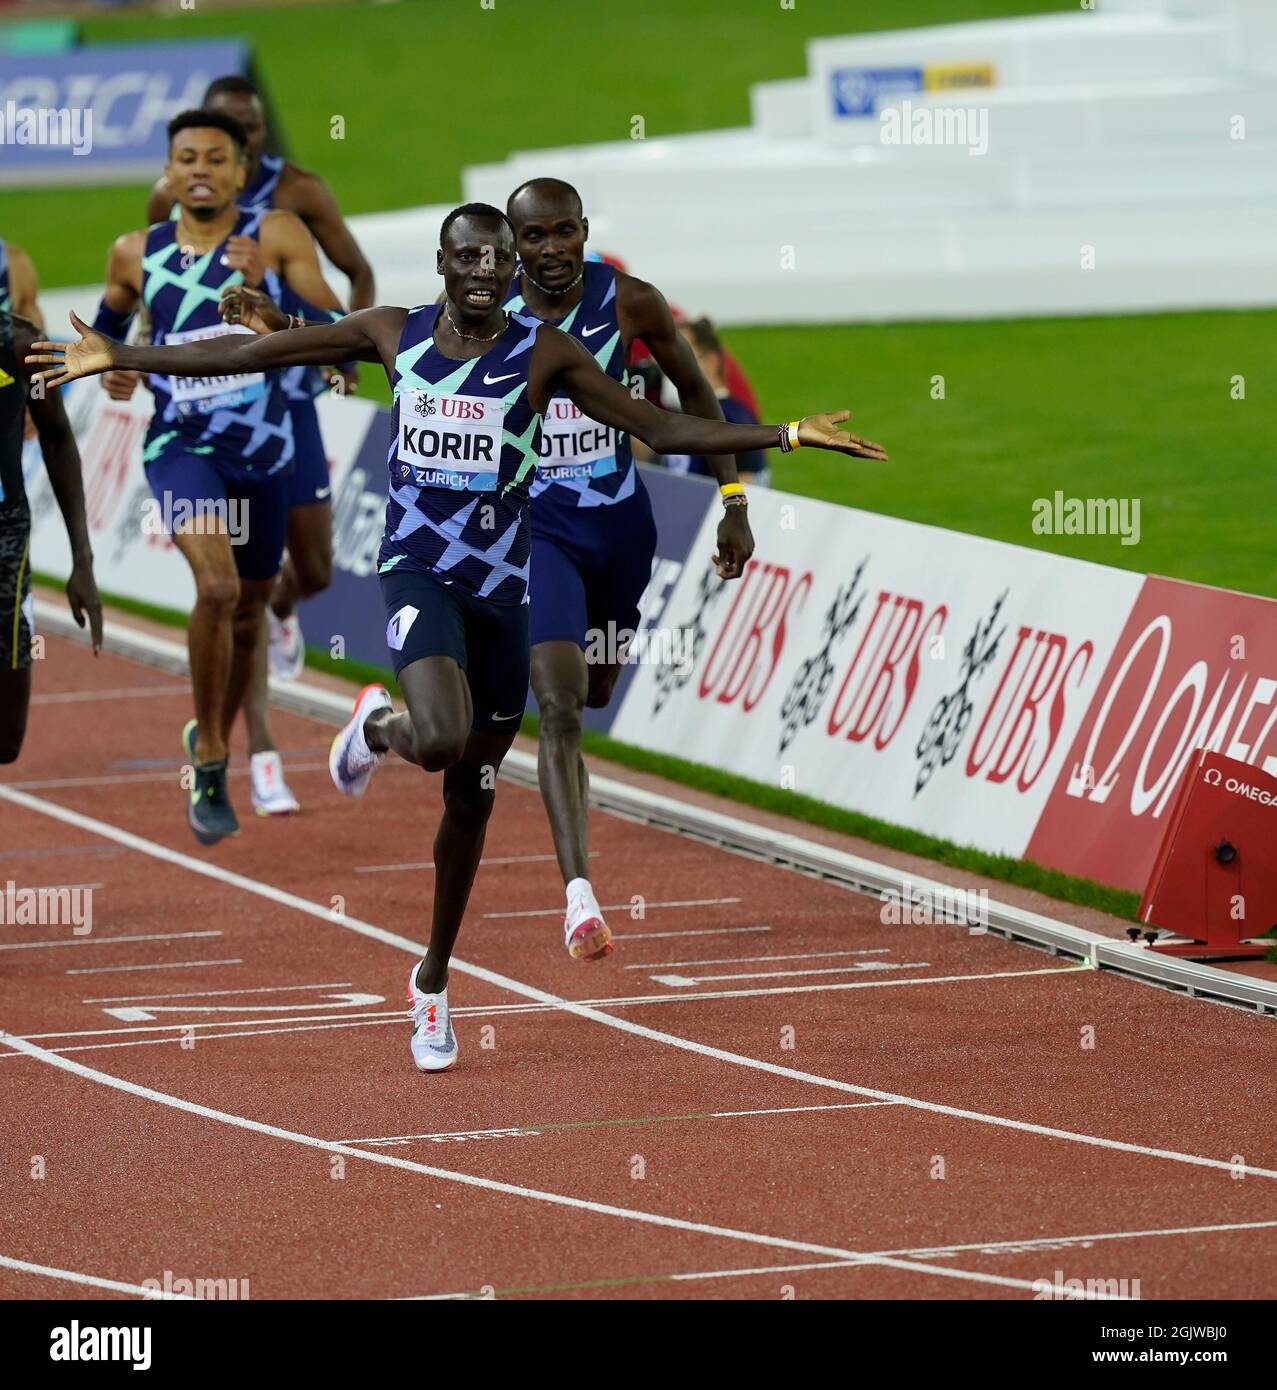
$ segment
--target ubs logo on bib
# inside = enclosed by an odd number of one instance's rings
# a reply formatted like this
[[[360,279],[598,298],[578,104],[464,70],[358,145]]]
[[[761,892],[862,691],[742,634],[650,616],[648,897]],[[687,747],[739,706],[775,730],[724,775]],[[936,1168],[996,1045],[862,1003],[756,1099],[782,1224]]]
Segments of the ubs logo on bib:
[[[396,454],[401,465],[411,465],[411,476],[419,485],[490,490],[495,487],[500,464],[505,407],[501,399],[404,390],[400,396],[400,418]],[[428,423],[413,423],[413,416]]]

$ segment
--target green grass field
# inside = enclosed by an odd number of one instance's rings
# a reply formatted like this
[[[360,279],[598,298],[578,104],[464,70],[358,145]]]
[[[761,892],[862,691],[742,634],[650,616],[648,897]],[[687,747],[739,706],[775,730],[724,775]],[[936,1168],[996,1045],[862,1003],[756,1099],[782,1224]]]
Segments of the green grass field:
[[[847,404],[862,432],[888,444],[892,465],[872,470],[811,453],[776,462],[775,483],[787,490],[1105,563],[1277,596],[1277,556],[1270,540],[1277,470],[1265,459],[1273,414],[1272,362],[1277,358],[1277,312],[1254,312],[981,323],[734,329],[727,337],[758,387],[766,418]],[[96,42],[240,34],[250,41],[295,158],[322,169],[350,214],[459,198],[462,165],[500,159],[515,149],[626,137],[633,114],[644,114],[649,135],[747,123],[749,83],[803,72],[805,40],[821,34],[1073,8],[1061,0],[804,0],[791,9],[737,0],[647,0],[641,5],[609,3],[601,23],[596,0],[480,7],[471,0],[408,0],[404,3],[106,16],[85,23],[85,39]],[[5,199],[4,234],[33,251],[48,286],[96,282],[113,236],[142,221],[142,188],[41,189]],[[1060,490],[1073,495],[1140,498],[1142,540],[1132,547],[1106,537],[1038,537],[1030,529],[1032,500]],[[383,381],[366,371],[365,394],[387,400]],[[1246,400],[1229,398],[1234,374],[1246,377]],[[328,138],[335,114],[346,118],[347,139]],[[946,400],[931,399],[931,377],[945,376]],[[641,268],[641,247],[617,248]],[[537,83],[539,71],[569,79]],[[405,95],[392,111],[389,93]]]

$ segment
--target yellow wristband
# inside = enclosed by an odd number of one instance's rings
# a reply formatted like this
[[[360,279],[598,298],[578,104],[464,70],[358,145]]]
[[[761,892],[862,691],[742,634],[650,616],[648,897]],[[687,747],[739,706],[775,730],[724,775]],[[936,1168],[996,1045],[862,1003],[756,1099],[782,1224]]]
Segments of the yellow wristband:
[[[720,485],[720,495],[724,498],[736,495],[742,495],[746,490],[741,482],[732,482]]]
[[[799,437],[800,420],[789,421],[786,427],[791,450],[802,447]]]

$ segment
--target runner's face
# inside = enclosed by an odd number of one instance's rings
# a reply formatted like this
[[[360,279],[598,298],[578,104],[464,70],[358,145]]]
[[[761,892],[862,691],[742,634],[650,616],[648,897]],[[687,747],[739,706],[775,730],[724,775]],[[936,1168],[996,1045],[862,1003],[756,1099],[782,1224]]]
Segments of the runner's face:
[[[222,214],[245,184],[246,170],[239,148],[228,134],[216,128],[187,128],[174,136],[165,173],[171,195],[182,208],[201,220],[210,220]]]
[[[256,95],[241,93],[220,93],[207,104],[207,109],[216,110],[232,117],[243,126],[247,137],[246,159],[249,166],[255,169],[263,150],[266,137],[265,113],[260,100]]]
[[[513,276],[515,263],[513,238],[504,223],[462,216],[452,223],[437,257],[437,270],[443,275],[446,295],[459,319],[478,322],[502,304]]]
[[[516,232],[518,256],[534,281],[549,290],[561,290],[572,284],[582,269],[589,224],[576,214],[574,203],[520,198],[511,211]]]

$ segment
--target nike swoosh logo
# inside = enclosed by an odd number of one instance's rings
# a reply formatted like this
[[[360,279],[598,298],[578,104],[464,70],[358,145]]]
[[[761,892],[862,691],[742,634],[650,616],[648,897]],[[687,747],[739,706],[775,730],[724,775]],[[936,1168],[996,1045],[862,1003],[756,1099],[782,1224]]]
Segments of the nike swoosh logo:
[[[331,490],[331,486],[327,486],[317,490],[315,494],[316,498],[321,500],[327,498],[330,494]]]
[[[490,385],[519,376],[517,372],[493,378],[485,373],[484,379],[484,383]]]
[[[522,718],[522,711],[509,715],[503,715],[499,713],[494,713],[492,717],[494,721],[505,721]]]
[[[581,334],[582,338],[587,338],[608,328],[610,325],[606,323],[596,326],[590,329],[583,329]]]

